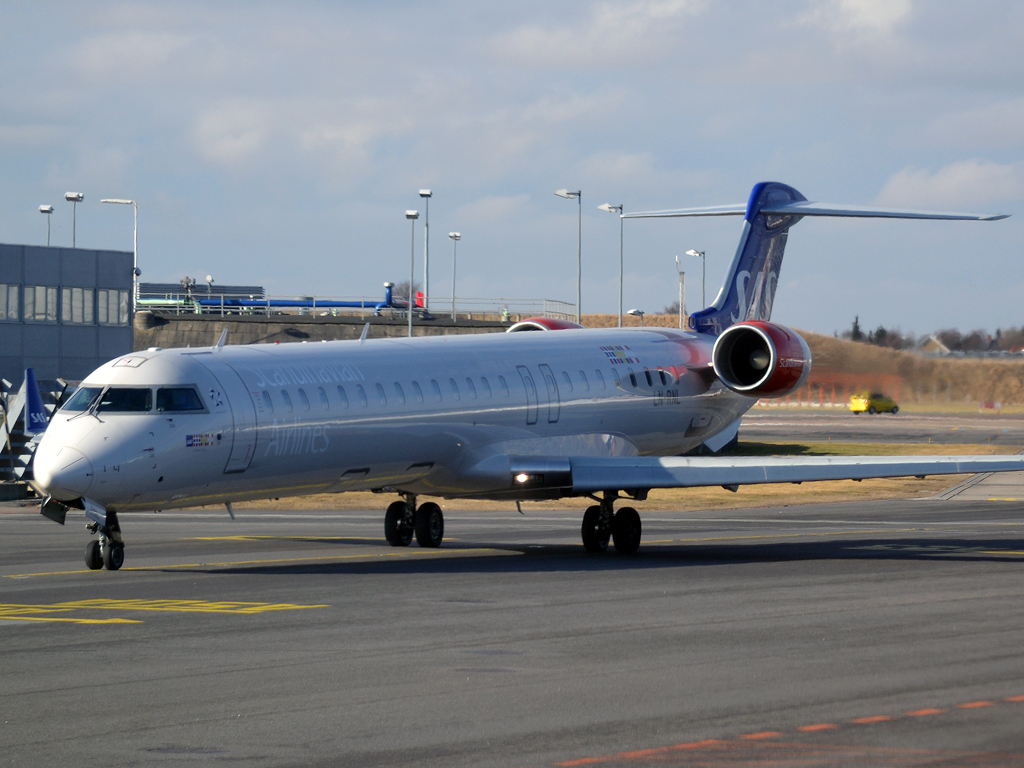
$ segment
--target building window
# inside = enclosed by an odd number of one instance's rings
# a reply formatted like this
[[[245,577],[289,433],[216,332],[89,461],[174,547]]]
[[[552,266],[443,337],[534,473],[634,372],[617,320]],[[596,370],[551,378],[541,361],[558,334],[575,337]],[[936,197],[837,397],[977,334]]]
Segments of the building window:
[[[24,316],[26,321],[43,322],[56,322],[57,316],[57,288],[49,286],[25,286],[25,309]]]
[[[110,289],[98,289],[97,294],[98,321],[100,325],[129,325],[129,292]]]
[[[0,320],[5,320],[16,321],[20,320],[19,303],[19,286],[0,283]]]
[[[65,324],[85,324],[92,325],[94,321],[94,302],[93,290],[88,288],[72,288],[64,287],[62,291],[61,321]]]

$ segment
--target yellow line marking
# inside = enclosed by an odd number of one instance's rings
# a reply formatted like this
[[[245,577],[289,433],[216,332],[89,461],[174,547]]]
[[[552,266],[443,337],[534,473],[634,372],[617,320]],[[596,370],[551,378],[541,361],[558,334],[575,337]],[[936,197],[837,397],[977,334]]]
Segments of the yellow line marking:
[[[912,528],[889,528],[887,529],[844,531],[809,533],[775,534],[740,536],[675,539],[656,540],[644,543],[651,544],[708,542],[715,541],[750,540],[833,536],[871,534],[912,532],[916,530]]]
[[[986,500],[991,501],[1019,501],[1020,499],[1013,497],[990,497]]]
[[[406,552],[388,552],[353,555],[339,555],[319,557],[306,557],[198,563],[186,563],[122,568],[121,571],[159,571],[173,569],[213,567],[230,567],[234,566],[329,561],[341,561],[374,558],[397,557],[421,557],[443,555],[457,555],[486,553],[515,554],[521,553],[489,548],[446,550],[418,550]],[[48,576],[98,573],[98,571],[84,570],[77,570],[3,575],[3,578],[25,578],[37,576]]]
[[[47,614],[97,610],[106,611],[133,611],[195,613],[240,614],[251,615],[272,611],[295,610],[330,607],[328,604],[312,604],[306,605],[282,603],[275,604],[250,602],[189,600],[145,600],[90,599],[49,604],[0,604],[0,620],[47,621],[100,624],[113,623],[143,623],[136,620],[118,618],[108,619],[89,619],[47,616]]]

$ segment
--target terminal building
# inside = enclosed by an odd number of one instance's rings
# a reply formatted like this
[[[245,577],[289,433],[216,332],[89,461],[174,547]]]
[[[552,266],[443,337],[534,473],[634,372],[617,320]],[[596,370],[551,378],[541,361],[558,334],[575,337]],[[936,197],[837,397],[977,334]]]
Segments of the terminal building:
[[[133,347],[132,300],[133,280],[133,252],[5,244],[0,244],[0,376],[19,387],[26,367],[33,367],[40,384],[60,378],[76,382],[110,359],[131,352]]]

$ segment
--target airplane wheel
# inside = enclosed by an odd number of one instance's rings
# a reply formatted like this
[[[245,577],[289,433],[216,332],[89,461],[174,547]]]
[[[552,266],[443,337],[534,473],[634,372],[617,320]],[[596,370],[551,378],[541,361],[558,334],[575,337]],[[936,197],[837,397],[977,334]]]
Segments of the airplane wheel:
[[[103,566],[103,558],[99,541],[93,540],[87,543],[85,550],[85,562],[88,568],[92,570],[100,570]]]
[[[873,415],[877,412],[874,406],[869,406],[867,410],[867,414]]]
[[[395,501],[387,509],[385,517],[385,535],[389,544],[393,546],[408,546],[412,539],[412,530],[403,524],[407,504],[403,501]]]
[[[109,542],[107,546],[102,549],[102,555],[103,563],[107,570],[114,571],[118,570],[122,567],[124,560],[124,549],[123,544],[116,542]]]
[[[442,510],[436,503],[428,502],[421,505],[417,510],[415,517],[415,533],[418,544],[422,547],[428,547],[435,548],[441,546],[444,530],[444,523]]]
[[[584,546],[587,552],[597,553],[606,551],[609,541],[610,531],[600,529],[600,507],[595,505],[588,508],[583,517],[581,533]]]
[[[624,507],[614,515],[612,523],[612,535],[616,551],[621,554],[634,554],[638,549],[640,544],[642,529],[640,516],[634,508]]]
[[[891,411],[892,415],[896,415],[899,411],[899,407],[894,405]]]

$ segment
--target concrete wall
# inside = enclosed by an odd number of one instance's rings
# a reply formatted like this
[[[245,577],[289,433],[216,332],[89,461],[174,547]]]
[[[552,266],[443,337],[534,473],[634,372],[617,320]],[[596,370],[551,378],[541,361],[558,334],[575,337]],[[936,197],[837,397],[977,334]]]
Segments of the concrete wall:
[[[347,339],[359,339],[366,323],[370,323],[369,338],[407,336],[407,321],[399,318],[383,317],[287,315],[247,316],[179,315],[147,312],[138,312],[135,317],[135,350],[156,347],[167,348],[212,346],[225,328],[229,331],[228,344],[278,343]],[[503,332],[512,322],[458,319],[454,324],[450,318],[439,318],[432,321],[414,321],[414,335],[441,335],[455,333],[476,333]]]
[[[0,284],[19,286],[19,318],[0,320],[0,375],[17,385],[22,381],[24,368],[33,367],[39,380],[49,381],[60,377],[77,381],[109,359],[131,351],[133,330],[131,322],[123,326],[97,324],[98,314],[95,304],[99,289],[132,291],[133,253],[127,252],[0,244]],[[64,324],[62,317],[62,288],[87,288],[93,292],[92,322],[88,324]],[[25,317],[25,285],[54,287],[57,292],[55,319],[36,321]]]

